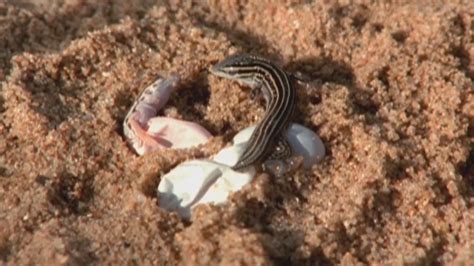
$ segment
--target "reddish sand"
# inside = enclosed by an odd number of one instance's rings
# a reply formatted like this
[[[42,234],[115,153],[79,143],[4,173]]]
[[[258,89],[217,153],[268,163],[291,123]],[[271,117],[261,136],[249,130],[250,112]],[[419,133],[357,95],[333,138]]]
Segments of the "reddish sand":
[[[181,1],[139,1],[37,0],[0,0],[0,260],[9,264],[179,264],[191,265],[322,264],[473,264],[474,257],[474,6],[471,1],[426,2],[422,1],[399,1],[407,4],[375,4],[389,1],[359,1],[355,4],[336,4],[332,1]],[[213,154],[226,144],[237,131],[259,120],[264,106],[249,99],[249,89],[230,81],[211,76],[207,67],[239,50],[269,57],[286,70],[307,80],[307,85],[298,87],[298,115],[294,120],[315,130],[326,144],[328,155],[321,164],[308,171],[301,170],[282,179],[261,174],[254,183],[234,195],[226,206],[199,206],[190,224],[157,207],[155,192],[161,174],[186,159]],[[136,95],[159,74],[164,76],[178,72],[185,80],[162,114],[200,123],[218,137],[202,147],[184,151],[166,151],[138,157],[128,148],[123,138],[121,124]]]

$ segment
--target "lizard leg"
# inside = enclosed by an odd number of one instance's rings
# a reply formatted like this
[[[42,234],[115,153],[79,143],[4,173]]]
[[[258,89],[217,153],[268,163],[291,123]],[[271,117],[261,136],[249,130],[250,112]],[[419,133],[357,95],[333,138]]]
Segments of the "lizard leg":
[[[272,153],[268,156],[267,160],[263,164],[262,169],[269,172],[278,177],[282,177],[286,173],[287,173],[289,168],[291,168],[289,164],[287,163],[287,159],[291,157],[293,152],[291,147],[288,141],[282,135],[278,140]]]
[[[292,149],[288,141],[282,135],[278,140],[273,152],[269,156],[268,160],[284,160],[290,157],[293,153]]]

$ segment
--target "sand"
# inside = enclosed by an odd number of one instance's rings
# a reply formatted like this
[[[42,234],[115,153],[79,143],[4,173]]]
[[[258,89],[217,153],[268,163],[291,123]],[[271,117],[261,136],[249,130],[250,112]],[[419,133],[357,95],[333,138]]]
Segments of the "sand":
[[[0,9],[0,262],[12,265],[92,264],[225,265],[405,264],[414,265],[441,264],[466,265],[474,261],[474,7],[471,1],[397,1],[393,5],[384,1],[237,1],[135,1],[35,0],[2,0]],[[253,183],[234,195],[226,205],[198,207],[190,224],[157,207],[156,190],[160,175],[183,161],[216,153],[241,129],[259,120],[264,106],[249,99],[249,89],[227,80],[211,76],[207,70],[209,66],[234,52],[248,52],[265,56],[306,81],[298,87],[298,114],[294,120],[312,129],[325,141],[328,157],[310,171],[299,170],[281,179],[262,174]],[[140,91],[159,74],[165,76],[178,72],[185,80],[161,114],[198,122],[217,136],[209,143],[191,150],[158,152],[141,157],[136,156],[124,142],[121,125],[128,109]]]

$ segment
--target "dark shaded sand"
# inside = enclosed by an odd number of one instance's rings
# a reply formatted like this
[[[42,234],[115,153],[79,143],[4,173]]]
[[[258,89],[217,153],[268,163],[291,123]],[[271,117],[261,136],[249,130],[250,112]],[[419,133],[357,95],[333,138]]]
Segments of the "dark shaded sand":
[[[131,4],[120,1],[2,0],[0,4],[0,191],[0,263],[15,264],[182,264],[186,265],[323,264],[472,264],[474,260],[474,61],[474,6],[472,1],[448,1],[435,4],[421,1],[403,1],[409,4],[375,4],[365,1],[349,5],[332,1],[291,1],[263,4],[258,1],[170,1],[139,0]],[[310,171],[299,171],[284,179],[260,175],[254,183],[233,196],[228,205],[198,207],[192,225],[157,207],[155,192],[160,173],[189,158],[208,156],[223,147],[238,130],[257,121],[264,107],[249,99],[249,90],[233,82],[211,76],[206,70],[210,65],[236,51],[252,52],[272,59],[289,72],[295,73],[308,81],[308,85],[299,87],[299,114],[295,120],[315,130],[326,144],[328,155],[322,163]],[[185,80],[164,111],[166,115],[200,122],[218,137],[205,146],[188,151],[159,152],[139,158],[126,145],[121,133],[122,120],[137,94],[159,74],[166,75],[179,72]]]

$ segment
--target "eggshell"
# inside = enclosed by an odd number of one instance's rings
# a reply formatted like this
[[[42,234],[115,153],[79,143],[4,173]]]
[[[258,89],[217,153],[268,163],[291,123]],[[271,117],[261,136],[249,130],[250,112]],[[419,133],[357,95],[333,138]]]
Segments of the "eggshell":
[[[197,160],[187,161],[179,165],[162,177],[158,190],[159,205],[163,208],[172,211],[176,211],[183,219],[190,219],[193,208],[200,204],[206,203],[217,204],[224,203],[230,194],[241,189],[242,187],[251,182],[256,172],[255,167],[249,167],[241,171],[235,171],[230,168],[235,165],[244,151],[252,133],[255,129],[254,125],[239,132],[233,139],[234,144],[221,150],[210,160]],[[303,156],[304,160],[304,167],[308,168],[318,162],[324,157],[325,149],[321,139],[311,130],[303,126],[296,124],[291,124],[286,133],[286,136],[295,154]]]

